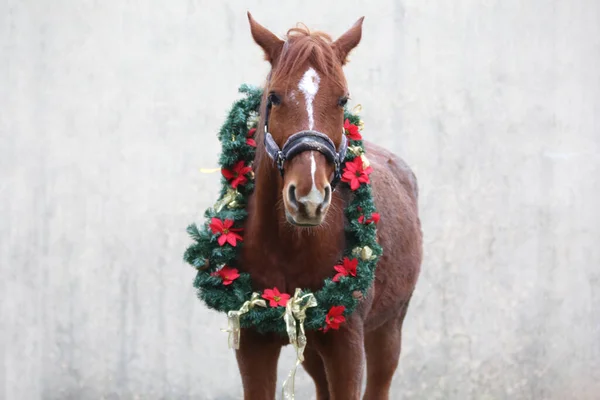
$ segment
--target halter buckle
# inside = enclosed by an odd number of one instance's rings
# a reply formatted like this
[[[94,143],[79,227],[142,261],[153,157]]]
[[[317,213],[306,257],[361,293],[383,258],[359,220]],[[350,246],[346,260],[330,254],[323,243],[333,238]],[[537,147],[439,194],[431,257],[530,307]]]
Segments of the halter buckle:
[[[331,183],[330,184],[332,191],[335,191],[337,184],[340,182],[341,178],[341,162],[338,154],[334,160],[334,168],[335,166],[334,173],[334,177]]]
[[[283,152],[282,151],[278,151],[277,154],[276,163],[282,178],[284,175],[284,167],[285,157]]]

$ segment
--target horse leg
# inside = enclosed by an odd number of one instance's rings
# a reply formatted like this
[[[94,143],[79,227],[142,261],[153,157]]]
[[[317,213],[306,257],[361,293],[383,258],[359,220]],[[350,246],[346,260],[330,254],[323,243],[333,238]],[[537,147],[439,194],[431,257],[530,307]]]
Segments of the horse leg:
[[[239,350],[235,351],[244,391],[244,400],[271,400],[275,399],[277,379],[277,364],[282,345],[280,340],[276,340],[272,335],[263,335],[251,330],[242,330]]]
[[[324,334],[318,345],[318,350],[322,357],[326,372],[329,390],[330,400],[359,400],[361,391],[364,357],[364,341],[362,325],[362,320],[359,325],[341,327],[339,331],[330,331]]]
[[[398,316],[391,319],[383,325],[372,331],[365,334],[365,348],[367,360],[367,384],[365,393],[363,400],[389,400],[389,392],[393,377],[398,365],[401,349],[402,329],[402,325],[406,312],[407,304]]]
[[[322,359],[316,350],[307,348],[304,353],[304,361],[302,365],[309,375],[311,376],[315,383],[317,396],[317,400],[330,400],[327,377],[324,364]]]

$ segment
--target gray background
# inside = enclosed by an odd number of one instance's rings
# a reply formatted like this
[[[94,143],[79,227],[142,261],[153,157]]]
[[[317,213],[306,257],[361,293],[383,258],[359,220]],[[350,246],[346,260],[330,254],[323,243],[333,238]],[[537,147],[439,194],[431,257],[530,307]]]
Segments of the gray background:
[[[592,0],[339,1],[134,1],[0,0],[0,294],[0,399],[236,399],[242,394],[234,354],[227,349],[224,316],[207,310],[195,299],[192,283],[194,271],[180,260],[189,240],[184,230],[216,199],[219,175],[202,175],[198,169],[215,167],[219,150],[216,133],[242,82],[261,85],[269,68],[250,36],[245,11],[280,35],[299,21],[339,36],[360,16],[366,15],[363,40],[346,69],[354,104],[362,103],[367,137],[402,155],[419,175],[425,246],[423,271],[406,321],[403,354],[393,387],[393,399],[599,399],[600,387],[600,1]],[[315,397],[311,381],[302,370],[297,383],[299,399]],[[292,349],[285,349],[280,362],[280,383],[293,361]]]

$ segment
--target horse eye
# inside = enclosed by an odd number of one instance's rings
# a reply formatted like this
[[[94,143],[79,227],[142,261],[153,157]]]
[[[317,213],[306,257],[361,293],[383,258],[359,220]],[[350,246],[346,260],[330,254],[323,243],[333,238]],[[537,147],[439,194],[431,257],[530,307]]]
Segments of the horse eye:
[[[268,101],[272,104],[275,105],[280,105],[281,103],[281,98],[275,93],[270,93],[268,97]]]
[[[345,107],[348,101],[348,97],[346,96],[342,96],[344,97],[340,97],[338,101],[338,105],[341,107]]]

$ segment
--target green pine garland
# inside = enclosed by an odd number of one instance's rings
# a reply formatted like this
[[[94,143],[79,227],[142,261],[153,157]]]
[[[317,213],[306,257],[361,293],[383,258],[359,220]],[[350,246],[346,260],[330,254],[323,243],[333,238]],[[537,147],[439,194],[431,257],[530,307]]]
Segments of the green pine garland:
[[[241,271],[238,278],[227,285],[215,272],[224,265],[243,270],[243,266],[238,264],[238,252],[244,242],[238,241],[235,248],[226,242],[222,247],[218,242],[219,234],[213,234],[208,224],[213,218],[234,220],[233,228],[243,228],[247,215],[246,206],[248,198],[254,188],[253,173],[248,173],[246,183],[233,190],[229,181],[223,176],[219,201],[204,213],[206,222],[200,227],[192,223],[187,229],[194,243],[187,248],[183,259],[198,270],[193,286],[198,289],[198,297],[211,308],[226,313],[232,310],[237,310],[250,298],[253,291],[250,274]],[[314,293],[318,305],[306,310],[305,330],[315,330],[326,327],[326,315],[333,306],[345,306],[344,317],[350,315],[355,309],[359,300],[352,294],[358,291],[364,296],[373,282],[376,266],[382,251],[376,240],[376,223],[367,221],[376,213],[370,184],[362,183],[357,190],[352,191],[352,198],[345,210],[346,224],[345,231],[347,247],[343,256],[358,260],[356,276],[344,276],[336,283],[330,277],[325,280],[322,289]],[[246,96],[235,102],[218,134],[222,147],[219,163],[223,169],[230,169],[242,159],[247,167],[253,163],[256,148],[247,142],[249,129],[256,128],[262,93],[262,89],[243,84],[238,90]],[[285,334],[286,327],[282,317],[283,307],[255,307],[242,316],[240,322],[242,327],[253,327],[262,332],[274,332]],[[362,141],[349,139],[349,146],[344,165],[365,153]],[[345,117],[352,125],[361,126],[360,118],[345,109]],[[349,188],[347,182],[339,183]],[[302,294],[311,293],[302,289]],[[336,273],[332,267],[332,276]]]

